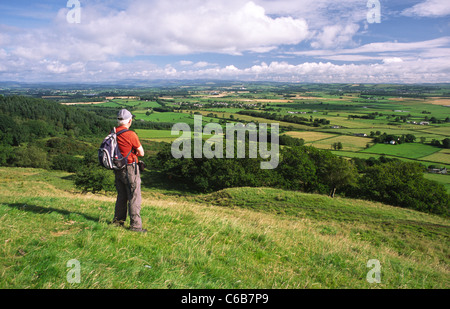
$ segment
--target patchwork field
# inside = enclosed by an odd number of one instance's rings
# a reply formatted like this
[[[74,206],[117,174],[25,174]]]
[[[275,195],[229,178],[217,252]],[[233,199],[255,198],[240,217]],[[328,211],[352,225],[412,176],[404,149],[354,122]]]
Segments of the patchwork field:
[[[335,135],[319,132],[315,132],[309,131],[305,132],[301,132],[289,131],[291,132],[286,132],[286,135],[296,138],[302,139],[306,142],[312,142],[325,139],[331,138],[337,135]]]
[[[232,119],[236,121],[254,122],[270,124],[274,123],[275,124],[279,124],[281,128],[282,127],[290,127],[294,129],[303,130],[312,130],[313,128],[309,126],[298,124],[272,120],[263,118],[255,117],[250,116],[227,112],[222,112],[224,113],[218,113],[218,116],[222,118],[228,119]],[[205,121],[205,116],[210,113],[212,112],[210,111],[199,111],[203,116]],[[182,111],[187,113],[189,111]]]
[[[422,126],[406,125],[402,125],[400,128],[391,126],[375,126],[368,128],[346,128],[330,129],[322,130],[334,134],[352,134],[363,133],[369,136],[371,132],[375,132],[378,131],[382,133],[399,136],[409,134],[413,134],[418,139],[424,136],[429,143],[433,139],[438,139],[438,140],[443,138],[441,131],[437,128],[436,132],[429,131]]]
[[[436,162],[441,162],[446,164],[450,164],[450,149],[443,149],[433,154],[422,158],[422,160],[424,160]]]

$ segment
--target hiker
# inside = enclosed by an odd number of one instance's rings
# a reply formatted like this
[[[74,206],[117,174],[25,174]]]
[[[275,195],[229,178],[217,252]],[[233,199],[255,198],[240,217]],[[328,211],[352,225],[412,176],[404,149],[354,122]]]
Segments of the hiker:
[[[130,218],[130,230],[138,232],[147,232],[142,227],[142,222],[140,214],[141,206],[141,185],[140,170],[138,164],[138,157],[144,157],[144,150],[136,133],[132,131],[127,131],[116,138],[121,153],[124,157],[129,154],[126,168],[114,171],[115,175],[115,185],[118,193],[115,208],[115,213],[113,223],[122,226],[126,220],[128,210]],[[122,109],[118,114],[118,126],[116,132],[131,128],[134,116],[126,109]]]

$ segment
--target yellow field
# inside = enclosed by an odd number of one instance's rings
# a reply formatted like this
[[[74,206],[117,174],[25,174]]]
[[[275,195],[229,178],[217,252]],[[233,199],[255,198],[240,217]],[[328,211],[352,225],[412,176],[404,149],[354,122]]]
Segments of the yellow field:
[[[321,149],[331,149],[331,144],[341,142],[343,146],[343,151],[357,151],[365,149],[366,145],[371,142],[371,139],[362,137],[348,136],[336,136],[336,137],[328,139],[316,141],[308,144]]]
[[[430,103],[434,104],[435,105],[450,106],[450,99],[448,98],[436,97],[432,97]]]
[[[325,133],[307,131],[309,132],[297,132],[291,131],[293,132],[288,132],[285,134],[295,138],[304,139],[306,143],[307,142],[312,142],[334,137],[336,135]]]
[[[434,104],[432,105],[450,106],[450,99],[446,97],[431,97],[426,100],[413,98],[389,98],[389,100],[393,101],[402,102],[407,101],[408,103],[412,103],[416,102],[421,104],[425,103]]]
[[[431,155],[421,158],[421,160],[431,161],[436,162],[441,162],[446,164],[450,164],[450,149],[444,149]]]

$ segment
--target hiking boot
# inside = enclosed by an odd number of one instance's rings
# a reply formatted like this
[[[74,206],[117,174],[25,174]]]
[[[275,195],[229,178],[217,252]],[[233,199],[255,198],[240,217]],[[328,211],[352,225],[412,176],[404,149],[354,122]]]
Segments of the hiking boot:
[[[129,230],[134,232],[147,233],[147,230],[142,228],[134,228],[130,227]]]
[[[122,227],[124,227],[124,221],[122,221],[115,220],[111,223],[115,226]]]

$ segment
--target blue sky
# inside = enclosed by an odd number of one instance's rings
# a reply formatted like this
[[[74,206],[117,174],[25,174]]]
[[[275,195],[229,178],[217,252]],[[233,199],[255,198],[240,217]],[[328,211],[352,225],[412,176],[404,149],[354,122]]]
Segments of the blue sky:
[[[15,0],[0,0],[0,81],[47,82],[87,82],[118,81],[126,79],[150,80],[155,79],[210,79],[283,81],[290,82],[397,83],[450,82],[450,0],[261,0],[69,0]],[[380,23],[370,23],[368,18],[376,14],[379,5]]]

